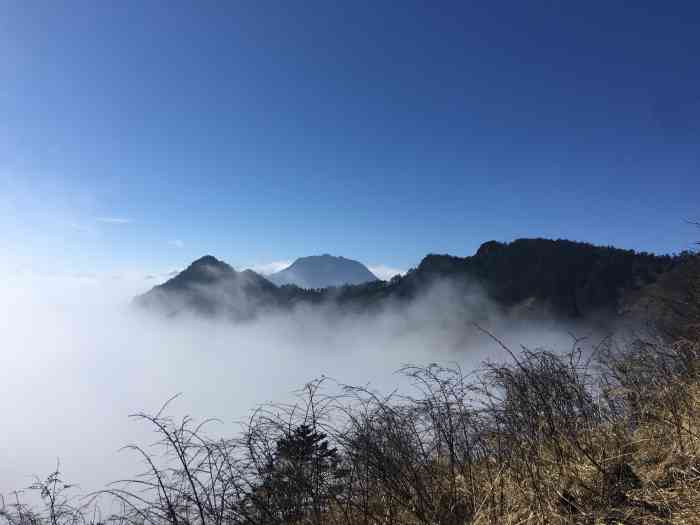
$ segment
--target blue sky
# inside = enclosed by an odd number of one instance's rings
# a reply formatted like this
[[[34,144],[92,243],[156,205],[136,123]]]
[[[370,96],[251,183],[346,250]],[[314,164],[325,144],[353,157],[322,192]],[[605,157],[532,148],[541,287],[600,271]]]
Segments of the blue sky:
[[[340,2],[118,2],[50,2],[5,2],[0,27],[0,246],[6,257],[29,264],[81,272],[177,267],[210,252],[240,267],[327,252],[400,269],[413,266],[428,252],[471,255],[482,241],[533,236],[560,237],[659,252],[676,252],[690,247],[698,233],[683,221],[700,218],[700,36],[698,3],[632,2]]]

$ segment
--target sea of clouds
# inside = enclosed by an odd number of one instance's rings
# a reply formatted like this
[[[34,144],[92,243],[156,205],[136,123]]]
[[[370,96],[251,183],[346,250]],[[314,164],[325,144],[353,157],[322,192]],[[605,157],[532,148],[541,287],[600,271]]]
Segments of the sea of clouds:
[[[135,457],[119,448],[131,442],[146,444],[156,439],[152,430],[128,416],[138,411],[155,412],[171,395],[182,394],[168,409],[173,416],[192,415],[199,419],[214,417],[222,419],[211,431],[229,435],[261,403],[290,400],[295,391],[314,378],[327,375],[342,384],[365,385],[384,391],[408,387],[395,371],[405,364],[454,363],[468,370],[478,368],[485,359],[504,360],[508,357],[500,346],[470,322],[475,318],[516,351],[521,345],[568,350],[572,343],[571,334],[588,335],[585,328],[564,323],[525,323],[506,319],[478,288],[441,281],[408,305],[390,305],[370,315],[342,313],[329,306],[272,314],[242,324],[184,316],[166,320],[132,308],[131,298],[152,286],[154,281],[135,276],[41,275],[26,271],[0,286],[0,317],[3,321],[0,376],[3,429],[0,435],[0,494],[31,484],[34,475],[43,476],[55,468],[58,459],[65,477],[86,492],[102,488],[110,481],[130,477],[143,469]]]

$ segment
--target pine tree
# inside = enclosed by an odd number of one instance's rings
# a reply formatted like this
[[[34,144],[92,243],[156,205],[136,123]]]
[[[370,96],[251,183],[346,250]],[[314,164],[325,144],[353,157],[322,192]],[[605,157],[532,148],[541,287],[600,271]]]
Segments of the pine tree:
[[[329,446],[327,435],[314,429],[311,425],[303,424],[294,428],[292,432],[277,440],[275,454],[269,459],[261,489],[267,496],[266,501],[270,507],[266,515],[274,517],[276,522],[290,524],[308,520],[312,523],[322,524],[322,517],[332,500],[338,496],[341,490],[341,478],[345,475],[336,449]]]

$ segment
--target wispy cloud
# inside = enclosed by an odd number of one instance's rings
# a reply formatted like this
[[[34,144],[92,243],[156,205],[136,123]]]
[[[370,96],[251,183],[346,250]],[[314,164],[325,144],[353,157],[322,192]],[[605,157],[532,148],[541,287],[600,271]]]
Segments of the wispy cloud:
[[[286,260],[282,260],[278,261],[274,261],[267,263],[257,264],[248,267],[252,270],[263,275],[268,275],[277,272],[286,268],[292,264],[292,261]]]
[[[183,270],[183,268],[179,268],[153,273],[147,274],[143,276],[143,280],[148,281],[152,285],[162,284],[163,283],[174,277]]]
[[[101,223],[118,225],[123,224],[128,224],[132,222],[131,218],[112,216],[107,216],[103,217],[96,217],[96,221]]]
[[[176,239],[168,241],[168,244],[177,248],[183,248],[185,245],[184,241],[183,241],[179,239]]]
[[[155,284],[164,282],[175,276],[182,271],[182,268],[178,268],[159,272],[155,273],[151,273],[143,275],[143,280],[150,281],[155,281]]]
[[[74,231],[81,233],[87,233],[92,231],[93,230],[89,227],[85,225],[73,222],[69,224],[69,227]]]
[[[382,280],[387,280],[391,279],[395,275],[399,274],[403,275],[405,272],[405,270],[394,268],[385,265],[380,264],[368,266],[369,270],[377,277]]]

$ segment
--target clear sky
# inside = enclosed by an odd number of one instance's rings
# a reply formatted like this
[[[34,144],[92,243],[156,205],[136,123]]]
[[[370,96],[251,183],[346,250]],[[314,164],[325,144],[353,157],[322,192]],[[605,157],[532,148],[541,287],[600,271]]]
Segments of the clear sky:
[[[690,247],[697,233],[683,221],[700,219],[700,5],[696,2],[337,2],[109,2],[51,2],[3,2],[0,30],[0,257],[85,272],[176,267],[209,252],[238,266],[265,263],[325,252],[398,268],[413,266],[428,252],[470,255],[482,241],[530,236],[560,237],[659,252],[676,252]]]

